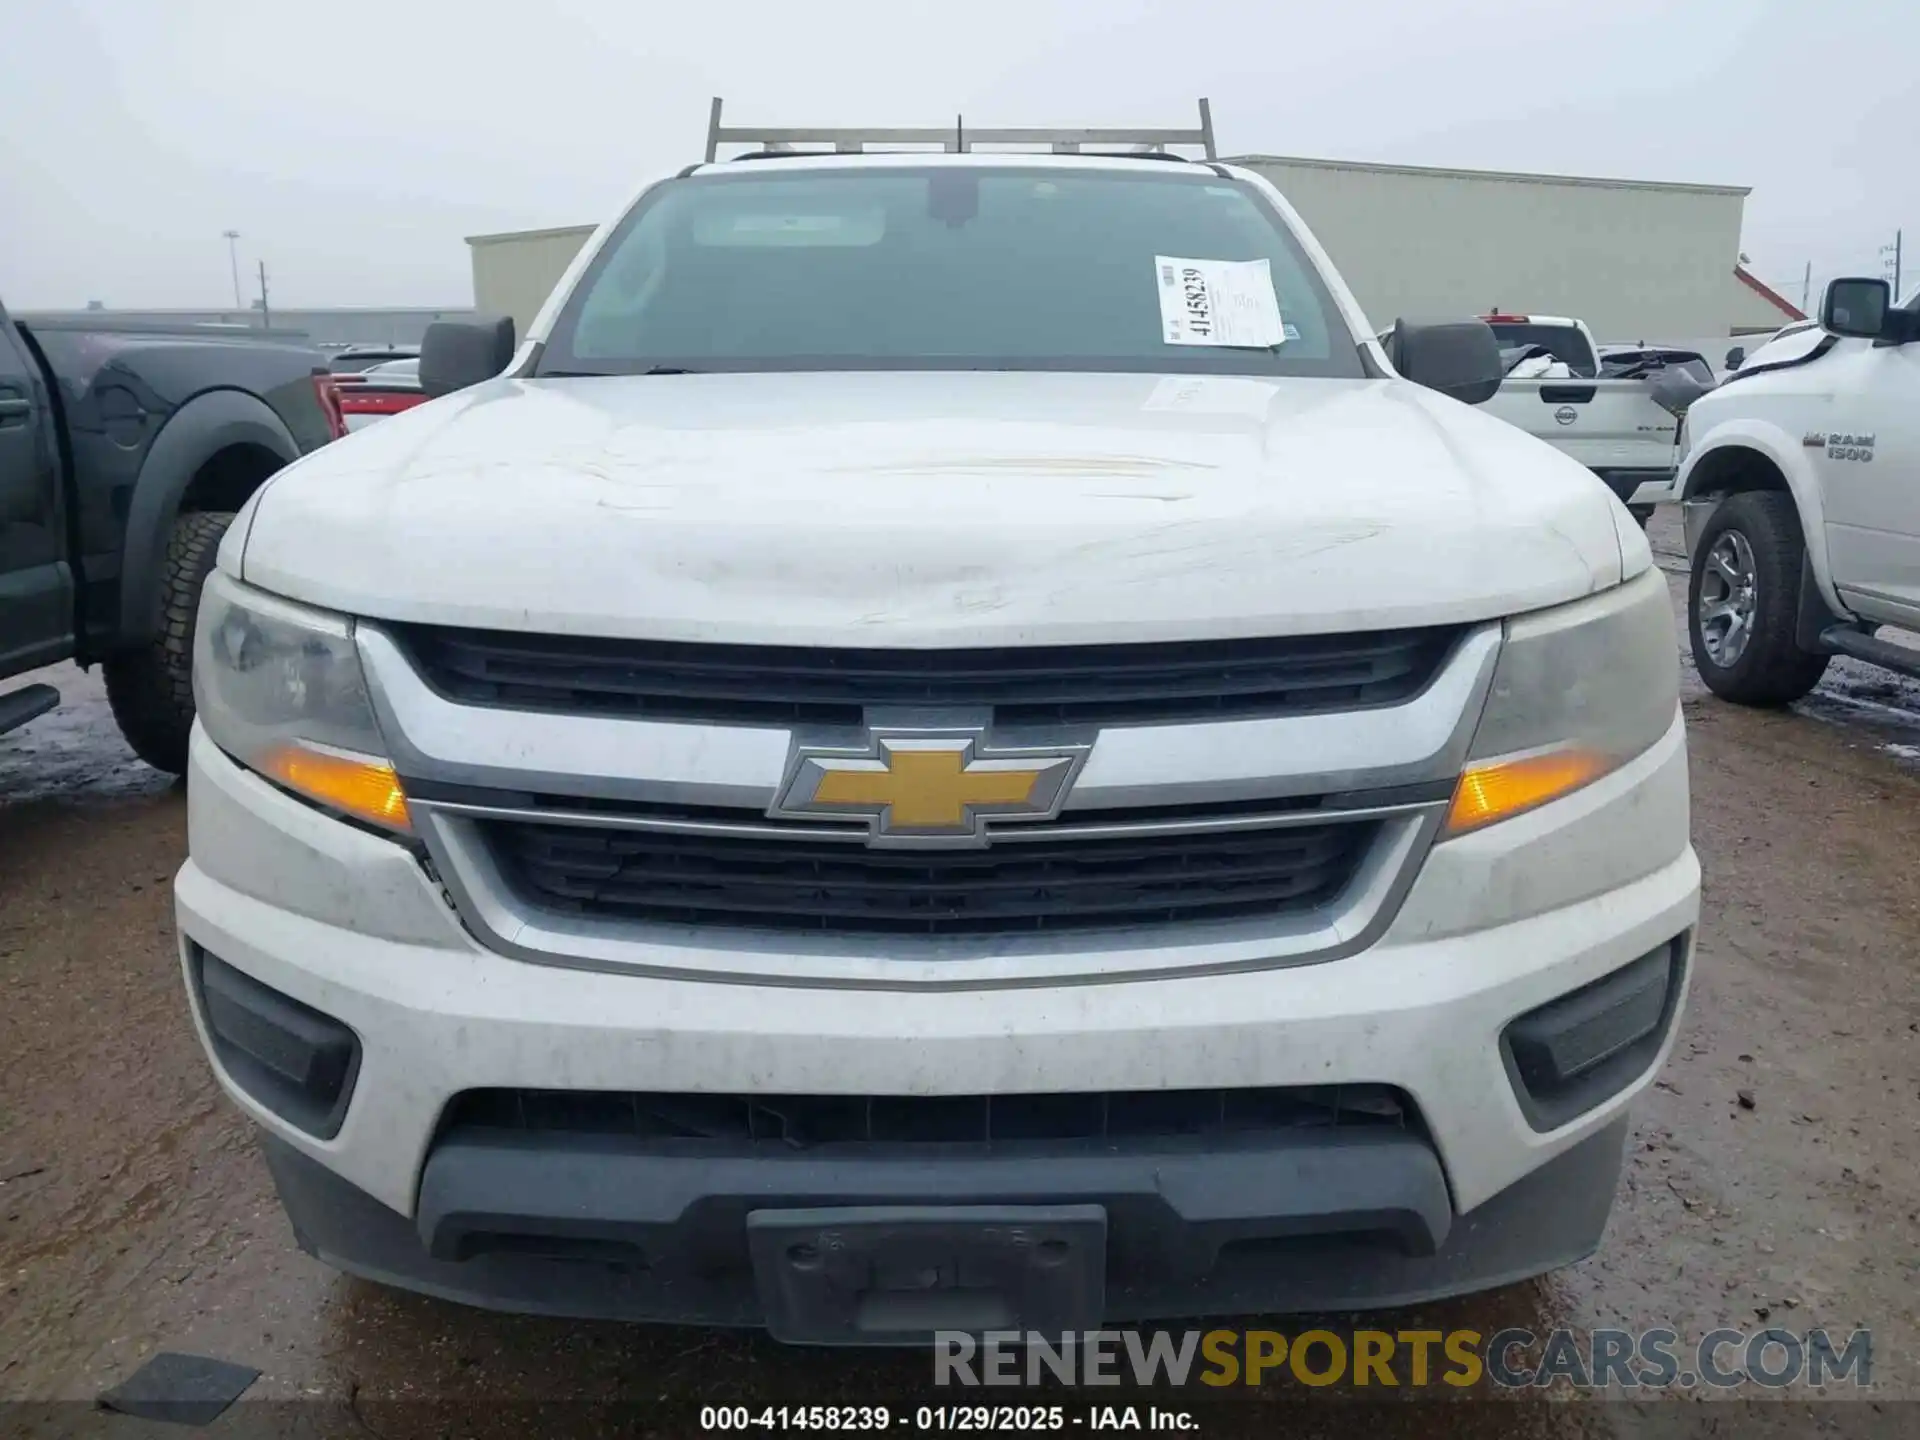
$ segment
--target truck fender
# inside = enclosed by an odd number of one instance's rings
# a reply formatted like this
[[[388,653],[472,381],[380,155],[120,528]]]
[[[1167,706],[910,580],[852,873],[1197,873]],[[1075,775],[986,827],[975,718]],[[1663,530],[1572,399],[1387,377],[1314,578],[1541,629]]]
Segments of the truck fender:
[[[1716,480],[1733,451],[1751,452],[1769,460],[1784,478],[1801,520],[1807,562],[1823,602],[1838,616],[1849,614],[1833,587],[1825,540],[1824,517],[1820,488],[1799,437],[1787,435],[1776,426],[1752,419],[1733,419],[1712,428],[1691,447],[1676,476],[1675,493],[1684,505],[1721,489]]]
[[[288,428],[265,402],[242,390],[208,390],[184,404],[169,417],[150,447],[139,471],[127,517],[122,554],[118,645],[130,647],[151,641],[158,633],[160,617],[160,581],[171,532],[189,484],[209,459],[233,445],[251,445],[273,453],[284,466],[299,457],[299,448]]]

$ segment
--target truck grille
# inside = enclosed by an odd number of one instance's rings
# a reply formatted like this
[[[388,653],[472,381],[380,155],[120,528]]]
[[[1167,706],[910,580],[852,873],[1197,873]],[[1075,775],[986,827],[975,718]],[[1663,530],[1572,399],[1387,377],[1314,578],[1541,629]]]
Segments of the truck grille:
[[[875,932],[907,935],[1018,934],[1297,913],[1326,905],[1348,885],[1379,828],[1379,821],[1351,820],[1268,828],[1017,842],[968,851],[884,851],[833,840],[631,830],[497,818],[479,823],[506,881],[533,907],[604,919],[827,932]]]
[[[941,1096],[764,1095],[490,1089],[462,1092],[449,1107],[444,1124],[545,1133],[608,1134],[736,1150],[767,1142],[800,1151],[822,1145],[992,1144],[1031,1141],[1123,1141],[1330,1128],[1420,1129],[1411,1100],[1387,1085],[1358,1084],[1339,1086]]]
[[[394,629],[422,677],[447,698],[476,705],[680,721],[765,725],[860,723],[866,706],[992,707],[996,723],[1121,724],[1358,709],[1400,703],[1420,691],[1435,674],[1460,631],[1439,627],[1340,635],[1101,646],[935,650],[841,649],[715,645],[532,635],[413,626]]]

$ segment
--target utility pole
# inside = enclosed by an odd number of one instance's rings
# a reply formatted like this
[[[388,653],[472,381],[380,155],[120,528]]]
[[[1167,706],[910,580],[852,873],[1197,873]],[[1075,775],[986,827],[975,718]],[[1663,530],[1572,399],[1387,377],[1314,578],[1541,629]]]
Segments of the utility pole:
[[[1897,229],[1895,239],[1891,245],[1882,245],[1881,253],[1885,259],[1884,263],[1890,267],[1894,303],[1898,303],[1902,297],[1902,254],[1903,232]]]
[[[244,302],[241,297],[240,284],[238,276],[237,251],[237,241],[240,237],[240,231],[229,229],[222,232],[229,244],[234,305],[236,310],[244,310]]]
[[[1801,309],[1803,314],[1807,313],[1810,302],[1811,274],[1811,264],[1810,259],[1806,264],[1803,279],[1803,289]]]
[[[262,317],[262,329],[270,329],[270,313],[268,299],[267,274],[264,260],[260,260],[258,267],[260,294],[260,306]]]

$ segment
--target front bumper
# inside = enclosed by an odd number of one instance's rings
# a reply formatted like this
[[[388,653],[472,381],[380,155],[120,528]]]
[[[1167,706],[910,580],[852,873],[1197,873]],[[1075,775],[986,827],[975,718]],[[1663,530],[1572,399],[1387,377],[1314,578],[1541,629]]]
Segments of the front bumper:
[[[1656,1057],[1607,1099],[1548,1130],[1523,1113],[1500,1041],[1508,1022],[1688,934],[1697,919],[1699,870],[1688,845],[1684,738],[1677,718],[1669,735],[1636,761],[1573,796],[1434,849],[1383,938],[1356,955],[1286,968],[1028,988],[923,991],[749,984],[532,964],[491,952],[472,939],[428,871],[404,848],[325,818],[238,768],[197,735],[189,784],[193,853],[175,886],[184,964],[191,980],[196,949],[351,1029],[359,1044],[353,1092],[335,1133],[324,1140],[263,1107],[215,1057],[222,1086],[267,1131],[269,1157],[303,1245],[348,1270],[476,1303],[557,1313],[753,1322],[762,1319],[744,1265],[740,1217],[752,1207],[980,1197],[1020,1204],[1087,1200],[1106,1207],[1114,1245],[1105,1312],[1116,1317],[1398,1303],[1505,1282],[1579,1258],[1597,1243],[1610,1204],[1627,1109],[1671,1045],[1671,1013]],[[1356,1160],[1345,1139],[1251,1155],[1106,1154],[1092,1171],[1061,1163],[988,1173],[916,1158],[913,1179],[774,1155],[726,1173],[677,1172],[606,1139],[510,1141],[445,1128],[454,1098],[477,1089],[859,1096],[977,1096],[1346,1085],[1393,1086],[1420,1117],[1417,1129]],[[536,1222],[547,1209],[577,1218],[595,1203],[609,1204],[593,1237],[668,1256],[721,1248],[697,1271],[494,1253],[463,1259],[446,1226],[487,1208]],[[1168,1263],[1190,1243],[1217,1261],[1220,1237],[1193,1230],[1209,1218],[1257,1232],[1261,1244],[1223,1264]],[[651,1221],[719,1227],[640,1235],[668,1194],[682,1197]]]
[[[1116,1322],[1214,1314],[1285,1313],[1400,1306],[1514,1282],[1579,1260],[1597,1248],[1612,1204],[1629,1122],[1621,1116],[1447,1227],[1445,1238],[1429,1250],[1401,1230],[1315,1229],[1223,1248],[1203,1238],[1187,1207],[1260,1213],[1297,1207],[1296,1220],[1351,1221],[1343,1193],[1313,1161],[1310,1148],[1200,1175],[1172,1174],[1171,1195],[1156,1188],[1166,1170],[1143,1157],[1114,1159],[1101,1177],[1083,1176],[1049,1165],[989,1176],[961,1163],[924,1178],[916,1202],[949,1205],[971,1194],[1048,1201],[1097,1195],[1108,1219],[1109,1244],[1103,1316]],[[264,1152],[302,1248],[338,1268],[371,1280],[486,1308],[570,1317],[759,1326],[770,1320],[749,1260],[745,1218],[750,1205],[790,1207],[812,1195],[898,1201],[897,1189],[865,1168],[807,1165],[807,1178],[769,1192],[716,1173],[694,1182],[701,1200],[675,1223],[658,1226],[672,1238],[654,1245],[648,1235],[529,1254],[499,1249],[455,1258],[434,1252],[450,1209],[411,1222],[280,1139],[267,1136]],[[572,1230],[583,1206],[619,1197],[630,1210],[654,1209],[660,1175],[645,1162],[606,1149],[518,1156],[462,1144],[441,1153],[452,1186],[485,1185],[490,1221],[543,1222],[548,1236]],[[1402,1169],[1383,1145],[1376,1178],[1390,1183],[1433,1164],[1429,1150]],[[447,1205],[480,1194],[448,1188],[439,1197]],[[855,1338],[787,1330],[785,1339]],[[757,1168],[760,1185],[773,1179],[770,1162]]]

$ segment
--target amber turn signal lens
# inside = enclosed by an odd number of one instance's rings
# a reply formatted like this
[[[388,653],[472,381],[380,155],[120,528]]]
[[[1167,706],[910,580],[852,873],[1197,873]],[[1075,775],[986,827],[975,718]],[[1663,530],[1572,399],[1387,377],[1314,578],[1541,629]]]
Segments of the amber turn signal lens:
[[[1445,827],[1446,835],[1462,834],[1519,814],[1578,789],[1606,772],[1611,765],[1606,756],[1594,751],[1575,749],[1486,762],[1469,767],[1461,776],[1453,796]]]
[[[404,793],[393,769],[383,762],[292,746],[284,746],[267,754],[260,769],[269,777],[317,803],[362,820],[400,832],[411,833],[410,817]]]

